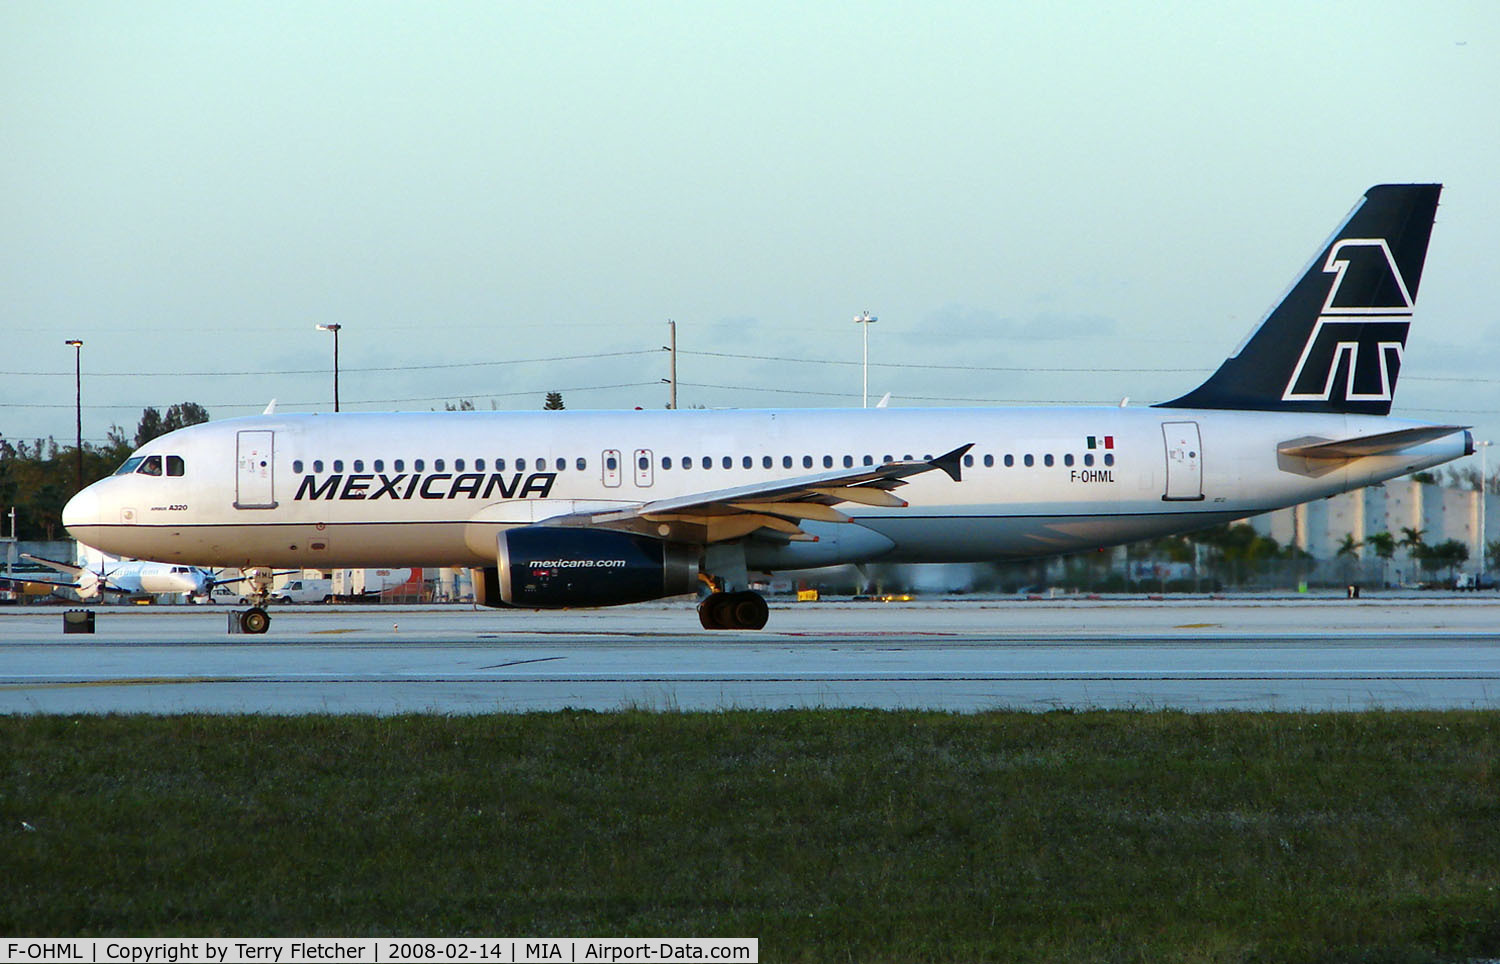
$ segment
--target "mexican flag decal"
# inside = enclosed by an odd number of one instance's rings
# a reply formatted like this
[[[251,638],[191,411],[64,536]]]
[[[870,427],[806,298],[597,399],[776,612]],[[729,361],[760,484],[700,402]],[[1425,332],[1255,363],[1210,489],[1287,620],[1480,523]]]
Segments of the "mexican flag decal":
[[[1111,451],[1114,447],[1114,437],[1110,435],[1100,437],[1094,436],[1088,436],[1086,440],[1087,445],[1087,449],[1092,450],[1099,448]]]

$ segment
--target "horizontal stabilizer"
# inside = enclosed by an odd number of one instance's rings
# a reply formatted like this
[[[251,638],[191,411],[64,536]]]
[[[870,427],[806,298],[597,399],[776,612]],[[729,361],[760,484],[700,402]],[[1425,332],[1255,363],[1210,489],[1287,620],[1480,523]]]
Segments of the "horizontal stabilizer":
[[[1285,443],[1278,447],[1278,452],[1283,455],[1311,459],[1347,459],[1394,454],[1418,445],[1465,430],[1465,426],[1438,425],[1405,429],[1338,440],[1314,440],[1300,439]]]

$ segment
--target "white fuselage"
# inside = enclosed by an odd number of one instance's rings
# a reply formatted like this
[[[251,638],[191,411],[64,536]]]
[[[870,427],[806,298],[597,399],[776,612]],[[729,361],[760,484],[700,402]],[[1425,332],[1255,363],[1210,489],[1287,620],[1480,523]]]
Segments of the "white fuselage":
[[[1199,528],[1346,491],[1464,456],[1463,432],[1388,455],[1317,465],[1279,455],[1278,447],[1300,440],[1341,439],[1419,425],[1383,417],[1144,408],[1054,408],[482,413],[478,412],[263,415],[194,426],[157,438],[136,453],[178,466],[177,474],[116,474],[89,487],[68,503],[63,522],[78,540],[106,551],[163,561],[240,567],[494,566],[497,532],[567,514],[616,508],[889,460],[924,459],[972,442],[958,482],[935,470],[914,477],[896,492],[908,507],[840,506],[853,523],[807,522],[802,527],[818,541],[746,540],[746,560],[753,569],[775,571],[860,561],[957,562],[1056,555]]]

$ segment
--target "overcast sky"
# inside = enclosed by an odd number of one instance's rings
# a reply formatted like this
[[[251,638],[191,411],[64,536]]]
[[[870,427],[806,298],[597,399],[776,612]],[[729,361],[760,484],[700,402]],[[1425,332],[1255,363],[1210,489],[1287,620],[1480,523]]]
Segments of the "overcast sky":
[[[12,0],[0,5],[0,435],[73,437],[73,351],[63,340],[82,337],[84,437],[101,441],[112,422],[132,433],[142,408],[195,400],[218,418],[259,412],[273,396],[282,410],[332,410],[332,337],[314,326],[339,322],[345,410],[426,409],[467,398],[479,408],[540,408],[546,391],[563,390],[568,408],[663,407],[667,318],[678,321],[680,404],[724,408],[859,405],[860,310],[872,310],[870,390],[897,405],[1159,401],[1193,388],[1224,359],[1372,183],[1440,180],[1445,186],[1396,402],[1397,415],[1478,425],[1477,436],[1500,438],[1500,314],[1490,303],[1500,232],[1500,4],[1476,2],[913,4],[861,3],[82,3]]]

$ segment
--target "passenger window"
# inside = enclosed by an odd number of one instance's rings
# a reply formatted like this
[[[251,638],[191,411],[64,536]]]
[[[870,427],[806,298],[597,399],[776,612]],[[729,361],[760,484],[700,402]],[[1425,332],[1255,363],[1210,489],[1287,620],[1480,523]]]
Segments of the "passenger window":
[[[576,459],[575,466],[578,471],[586,471],[586,459],[581,457]]]
[[[1053,455],[1049,453],[1044,455],[1043,462],[1045,467],[1052,467],[1054,464],[1054,459]]]
[[[681,460],[681,467],[685,470],[690,470],[693,466],[693,462],[691,457],[683,457]]]
[[[425,465],[425,461],[422,459],[416,459],[414,462],[414,472],[420,472],[424,471]]]
[[[1090,467],[1094,465],[1094,455],[1091,453],[1085,453],[1083,460],[1083,464]]]
[[[356,459],[353,464],[353,470],[357,473],[362,473],[364,470],[364,462],[360,459]]]
[[[863,456],[863,466],[872,466],[874,463],[873,456],[867,454]]]
[[[557,472],[565,471],[566,467],[566,458],[560,457],[555,460],[555,467]]]
[[[767,455],[762,457],[762,467],[765,469],[771,469],[773,466],[773,460],[771,456]]]
[[[843,458],[843,466],[846,468],[851,468],[854,463],[853,457],[850,455],[845,455]]]
[[[405,461],[399,458],[394,460],[393,467],[394,465],[394,472],[401,473],[405,471]]]
[[[506,468],[506,460],[503,458],[496,458],[494,461],[494,470],[497,472],[504,472]]]
[[[1035,462],[1033,455],[1029,454],[1026,454],[1023,459],[1024,464],[1026,467],[1030,467],[1034,466]]]
[[[965,467],[973,467],[975,463],[974,458],[972,454],[966,454],[963,459],[963,463]]]
[[[1004,463],[1005,467],[1014,467],[1014,457],[1011,453],[1004,456]]]
[[[882,457],[882,463],[890,463],[894,461],[893,455],[887,454]]]
[[[294,459],[292,464],[293,472],[299,474],[303,472],[303,462],[299,459]]]
[[[643,471],[648,470],[650,466],[649,460],[645,455],[638,458],[638,468]]]
[[[344,470],[344,465],[342,459],[335,459],[333,462],[333,471],[336,473],[342,473]]]
[[[1113,466],[1115,461],[1114,455],[1111,453],[1106,453],[1104,456],[1104,464],[1107,466]]]
[[[731,456],[724,456],[722,459],[722,467],[725,469],[731,469],[733,464]]]
[[[783,468],[791,469],[793,465],[792,457],[788,455],[784,455],[782,459]]]
[[[454,467],[455,471],[460,473],[465,471],[465,459],[459,458],[455,460]],[[358,471],[357,467],[356,471]]]
[[[435,460],[434,465],[434,470],[437,472],[441,472],[445,471],[445,460],[441,458]]]
[[[745,469],[749,469],[753,468],[753,458],[747,455],[742,458],[742,467]]]
[[[809,455],[804,455],[802,461],[803,468],[813,468],[813,458]]]
[[[662,459],[662,468],[669,471],[672,467],[673,458],[664,456]]]
[[[710,456],[703,456],[701,459],[702,468],[709,469],[712,467],[712,461]]]
[[[476,458],[474,465],[474,470],[481,473],[485,471],[485,460],[482,458]]]
[[[320,460],[313,460],[313,472],[316,474],[321,474],[324,470],[324,463]]]
[[[170,477],[180,477],[184,475],[185,466],[182,457],[173,455],[166,456],[166,463],[167,475]]]
[[[990,468],[994,467],[994,458],[993,454],[986,454],[983,458],[983,463],[985,467]]]
[[[376,459],[373,464],[373,470],[378,473],[385,471],[384,459]]]
[[[831,455],[823,455],[823,468],[833,468],[833,459]]]
[[[1064,455],[1064,465],[1070,467],[1074,465],[1075,460],[1073,455],[1070,453]]]

